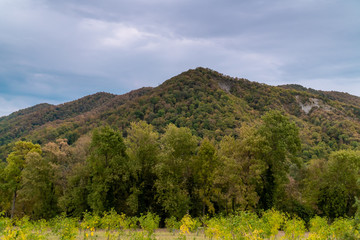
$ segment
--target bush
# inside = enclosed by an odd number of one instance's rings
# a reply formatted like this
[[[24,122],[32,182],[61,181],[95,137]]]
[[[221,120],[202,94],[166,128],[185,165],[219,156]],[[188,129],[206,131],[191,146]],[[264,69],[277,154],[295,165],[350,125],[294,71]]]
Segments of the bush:
[[[192,218],[189,214],[186,214],[181,220],[180,233],[183,235],[191,233],[189,232],[194,232],[199,227],[199,223],[196,219]]]
[[[282,213],[273,209],[270,209],[263,213],[262,219],[263,225],[264,236],[268,238],[273,237],[275,237],[278,233],[279,230],[285,219],[285,215]]]
[[[100,221],[101,225],[102,228],[105,229],[105,233],[107,237],[107,239],[112,239],[112,238],[116,239],[120,233],[115,231],[119,229],[120,229],[120,215],[113,209],[112,209],[108,212],[104,212],[104,214]]]
[[[61,240],[75,240],[77,236],[78,230],[78,225],[77,227],[78,219],[66,217],[65,214],[61,214],[63,215],[57,217],[52,220],[52,232],[59,236]]]
[[[326,239],[330,238],[332,234],[331,231],[329,224],[328,226],[328,221],[326,218],[322,218],[318,216],[316,216],[310,220],[310,226],[309,231],[310,229],[309,239],[314,240],[319,240]]]
[[[360,239],[360,235],[357,229],[355,228],[354,219],[337,218],[331,225],[331,229],[333,236],[337,239],[344,239],[342,240],[349,239]]]
[[[166,228],[170,231],[169,232],[175,233],[176,230],[180,229],[181,223],[182,222],[177,221],[176,217],[172,216],[169,218],[165,219],[165,224]]]
[[[295,218],[288,218],[285,220],[285,224],[284,229],[286,239],[301,239],[304,235],[306,230],[305,226],[305,222],[301,219],[297,217],[293,217]]]
[[[148,239],[151,239],[152,235],[153,235],[155,230],[159,227],[160,218],[157,215],[150,212],[149,212],[145,215],[141,215],[141,217],[139,217],[139,220],[141,228],[147,232],[147,235]]]

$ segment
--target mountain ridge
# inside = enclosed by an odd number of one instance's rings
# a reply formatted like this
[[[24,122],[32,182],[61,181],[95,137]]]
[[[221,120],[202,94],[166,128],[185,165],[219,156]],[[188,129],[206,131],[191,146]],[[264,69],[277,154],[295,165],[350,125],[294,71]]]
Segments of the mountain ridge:
[[[273,86],[244,79],[227,76],[210,69],[201,67],[186,71],[165,81],[157,87],[145,87],[120,95],[101,92],[59,105],[41,104],[18,111],[0,119],[0,150],[3,159],[6,155],[7,150],[14,141],[21,139],[28,140],[42,144],[61,138],[67,138],[70,144],[75,143],[78,138],[99,126],[106,124],[125,130],[132,121],[143,120],[155,126],[160,132],[170,123],[183,127],[189,127],[195,135],[212,138],[218,140],[225,135],[237,134],[236,130],[244,123],[248,123],[259,119],[261,115],[272,109],[280,110],[291,117],[303,130],[302,136],[305,147],[310,149],[322,141],[329,145],[333,140],[337,146],[354,144],[359,142],[360,118],[360,98],[346,93],[321,91],[306,88],[299,85],[291,85]],[[320,136],[313,136],[317,131]]]

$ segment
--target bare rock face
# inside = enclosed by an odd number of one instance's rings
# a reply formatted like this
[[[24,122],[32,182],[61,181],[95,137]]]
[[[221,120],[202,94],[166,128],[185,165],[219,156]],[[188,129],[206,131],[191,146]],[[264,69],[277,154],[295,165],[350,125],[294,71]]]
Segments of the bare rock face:
[[[296,95],[296,99],[300,106],[303,112],[304,110],[305,114],[309,114],[312,109],[315,108],[321,108],[327,111],[331,111],[331,106],[324,104],[322,100],[315,98],[310,98],[304,103],[301,102],[298,95],[297,97]]]
[[[220,82],[218,83],[220,88],[228,93],[230,93],[232,86],[233,85],[229,82]]]

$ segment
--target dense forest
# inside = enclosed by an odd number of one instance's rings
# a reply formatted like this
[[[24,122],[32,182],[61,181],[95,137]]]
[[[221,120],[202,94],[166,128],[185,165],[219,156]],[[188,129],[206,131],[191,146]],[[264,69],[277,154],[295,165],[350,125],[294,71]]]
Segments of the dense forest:
[[[87,211],[99,213],[113,209],[131,216],[149,211],[154,212],[163,217],[175,216],[179,219],[188,212],[193,216],[221,213],[229,214],[238,210],[246,210],[259,211],[274,208],[308,219],[315,214],[323,215],[332,218],[343,216],[352,216],[356,213],[355,199],[360,193],[359,179],[360,151],[350,150],[333,151],[327,159],[312,159],[306,166],[299,156],[301,145],[298,127],[279,111],[269,111],[257,122],[240,127],[236,138],[229,135],[222,138],[219,142],[205,138],[194,136],[189,128],[177,127],[173,124],[168,125],[162,135],[156,132],[153,126],[143,121],[131,123],[125,139],[121,132],[108,126],[95,129],[91,136],[84,136],[73,146],[69,146],[65,138],[42,146],[24,141],[18,141],[1,167],[1,208],[11,216],[29,215],[33,218],[51,218],[64,211],[71,216],[80,216]]]
[[[265,210],[274,209],[298,216],[306,221],[316,215],[325,216],[331,219],[354,216],[357,210],[357,198],[360,194],[360,101],[357,97],[342,93],[317,91],[296,85],[274,87],[242,79],[228,77],[208,69],[198,68],[181,74],[154,88],[144,88],[122,95],[100,93],[58,106],[43,104],[0,118],[0,210],[9,217],[26,215],[34,219],[49,219],[65,212],[67,216],[81,217],[85,211],[99,214],[113,210],[131,216],[138,216],[149,211],[156,214],[163,220],[170,217],[180,219],[187,213],[194,217],[223,214],[227,215],[240,210],[260,213]]]

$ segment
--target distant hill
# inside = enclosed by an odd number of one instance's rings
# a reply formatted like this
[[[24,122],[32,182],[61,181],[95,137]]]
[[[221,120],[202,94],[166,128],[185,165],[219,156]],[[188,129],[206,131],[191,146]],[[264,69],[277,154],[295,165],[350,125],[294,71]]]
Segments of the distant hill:
[[[144,120],[153,125],[161,132],[169,123],[190,128],[196,136],[212,138],[219,141],[224,135],[237,135],[237,129],[244,123],[251,123],[270,109],[277,109],[282,111],[290,117],[299,126],[303,143],[303,156],[306,160],[314,155],[326,154],[330,149],[355,148],[360,145],[360,98],[346,93],[319,91],[305,88],[299,85],[270,86],[240,78],[229,77],[210,69],[202,68],[196,68],[182,73],[166,81],[158,87],[152,88],[142,88],[123,95],[115,95],[107,93],[96,93],[71,102],[58,105],[41,104],[13,113],[8,116],[0,118],[0,157],[4,159],[12,143],[20,139],[24,139],[43,144],[58,138],[66,138],[70,144],[74,144],[79,137],[90,132],[96,127],[106,124],[125,130],[132,121]]]
[[[278,86],[287,89],[292,89],[300,91],[308,92],[317,95],[321,95],[328,98],[332,100],[343,102],[352,105],[360,106],[360,97],[352,95],[348,93],[333,91],[327,91],[315,90],[310,88],[306,88],[300,85],[294,84],[290,84],[288,85],[284,85]]]

